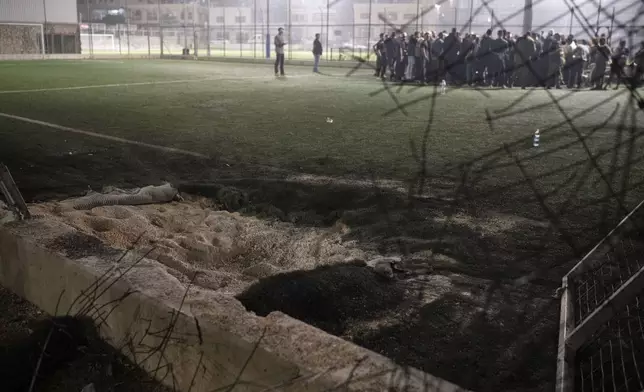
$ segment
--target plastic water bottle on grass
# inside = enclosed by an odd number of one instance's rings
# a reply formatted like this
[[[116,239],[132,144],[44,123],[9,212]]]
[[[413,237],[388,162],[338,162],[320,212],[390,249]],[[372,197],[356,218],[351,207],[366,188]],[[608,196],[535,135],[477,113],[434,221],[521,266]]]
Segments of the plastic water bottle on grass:
[[[539,129],[537,129],[534,134],[533,139],[533,147],[539,147],[540,141],[540,133]]]

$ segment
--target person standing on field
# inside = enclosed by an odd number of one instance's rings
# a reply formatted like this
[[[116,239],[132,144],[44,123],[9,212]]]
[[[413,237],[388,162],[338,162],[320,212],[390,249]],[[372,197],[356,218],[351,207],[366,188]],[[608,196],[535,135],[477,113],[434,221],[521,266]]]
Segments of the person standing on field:
[[[278,34],[274,37],[274,42],[276,54],[276,59],[274,67],[275,75],[278,76],[278,66],[279,68],[279,75],[285,76],[284,67],[284,47],[286,44],[285,39],[283,34],[284,30],[280,27],[278,30]]]
[[[315,34],[315,39],[313,43],[313,52],[312,50],[314,57],[314,67],[313,72],[315,73],[319,73],[319,64],[320,58],[323,52],[322,43],[321,45],[320,38],[320,34],[318,33],[319,34]]]

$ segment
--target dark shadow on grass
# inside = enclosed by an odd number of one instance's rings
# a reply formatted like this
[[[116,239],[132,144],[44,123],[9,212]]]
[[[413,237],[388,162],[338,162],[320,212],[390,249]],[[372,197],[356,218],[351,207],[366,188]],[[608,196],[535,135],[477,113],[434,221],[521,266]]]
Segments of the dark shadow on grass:
[[[485,309],[478,303],[470,298],[456,294],[448,294],[434,302],[423,306],[410,317],[399,324],[385,327],[371,334],[354,337],[355,343],[389,357],[401,364],[416,367],[434,375],[456,383],[465,388],[478,391],[497,391],[501,390],[524,391],[541,391],[554,389],[555,363],[552,359],[556,356],[557,327],[558,307],[556,303],[544,305],[538,320],[505,304],[495,303],[501,309]],[[542,384],[544,380],[552,380],[546,385]],[[408,343],[413,339],[414,344]]]

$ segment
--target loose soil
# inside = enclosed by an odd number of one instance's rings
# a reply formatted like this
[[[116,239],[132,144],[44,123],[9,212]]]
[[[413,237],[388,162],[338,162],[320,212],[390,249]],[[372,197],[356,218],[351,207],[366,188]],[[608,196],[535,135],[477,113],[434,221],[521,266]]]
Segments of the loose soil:
[[[64,210],[57,201],[33,204],[29,208],[40,219],[53,219],[76,228],[76,233],[53,240],[47,246],[74,259],[94,255],[115,259],[134,243],[141,252],[156,248],[148,257],[164,265],[172,275],[187,283],[198,270],[197,285],[235,296],[250,310],[262,316],[277,310],[389,357],[402,364],[413,366],[473,390],[541,391],[552,386],[554,378],[558,312],[559,305],[553,294],[558,286],[558,275],[572,260],[564,246],[553,241],[546,248],[543,242],[551,238],[550,226],[542,221],[489,211],[475,213],[432,196],[409,199],[394,185],[377,191],[343,184],[333,186],[281,180],[281,198],[271,193],[271,181],[253,189],[248,183],[183,186],[199,196],[184,193],[186,201],[155,205],[98,207],[88,211]],[[403,259],[393,279],[385,279],[359,261],[380,255],[400,255]],[[277,201],[273,204],[266,203],[261,197]]]

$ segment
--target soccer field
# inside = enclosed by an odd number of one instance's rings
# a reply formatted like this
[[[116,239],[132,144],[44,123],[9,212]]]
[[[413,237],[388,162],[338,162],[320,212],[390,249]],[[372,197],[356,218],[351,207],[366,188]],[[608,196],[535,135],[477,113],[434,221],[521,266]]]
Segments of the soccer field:
[[[448,89],[446,96],[438,94],[433,87],[385,86],[366,70],[347,76],[348,70],[334,69],[317,76],[305,67],[291,67],[285,80],[273,78],[271,66],[173,61],[131,61],[4,62],[0,64],[2,155],[7,164],[22,166],[26,155],[44,165],[33,169],[43,175],[44,184],[22,184],[27,194],[39,188],[83,187],[128,176],[134,180],[142,163],[145,176],[200,175],[184,167],[164,168],[165,162],[147,162],[147,158],[162,151],[59,130],[64,127],[192,152],[231,164],[257,164],[287,170],[333,176],[375,177],[407,181],[424,169],[428,175],[461,179],[464,166],[477,189],[497,191],[525,182],[525,174],[538,178],[534,185],[544,194],[572,183],[575,170],[587,170],[589,153],[594,154],[597,165],[586,172],[586,189],[577,195],[604,197],[605,191],[600,174],[642,155],[642,112],[630,107],[627,90],[596,92],[545,91]],[[97,165],[95,170],[70,177],[62,169],[80,158]],[[643,173],[636,164],[629,169],[629,188],[641,182]],[[532,148],[532,135],[539,128],[541,133],[540,148]],[[611,174],[615,186],[622,184],[622,171]],[[107,160],[100,152],[106,149],[112,154]],[[21,116],[24,120],[9,119],[6,115]],[[180,154],[173,154],[165,159],[179,159]],[[118,164],[122,172],[112,172]],[[26,119],[45,122],[37,124]]]
[[[485,303],[498,311],[494,320],[481,319],[464,328],[460,322],[464,309],[478,309],[469,298],[453,294],[401,326],[374,336],[357,329],[344,336],[370,349],[475,390],[546,390],[544,383],[553,383],[558,305],[550,296],[559,284],[560,274],[644,196],[644,116],[626,89],[604,91],[460,89],[450,87],[444,95],[429,86],[400,86],[375,80],[371,70],[330,69],[314,75],[308,67],[287,67],[287,78],[274,78],[272,66],[190,61],[107,60],[91,61],[0,62],[0,158],[9,168],[28,201],[69,196],[105,186],[136,187],[168,180],[183,189],[207,192],[208,184],[228,184],[244,189],[257,209],[241,211],[279,218],[307,212],[297,224],[330,225],[340,218],[353,229],[352,238],[384,254],[431,250],[458,261],[440,268],[487,282],[502,292]],[[391,188],[413,189],[413,199],[395,196]],[[531,284],[518,290],[513,282],[527,276]],[[539,147],[533,147],[533,134],[540,130]],[[374,193],[373,179],[384,188]]]

